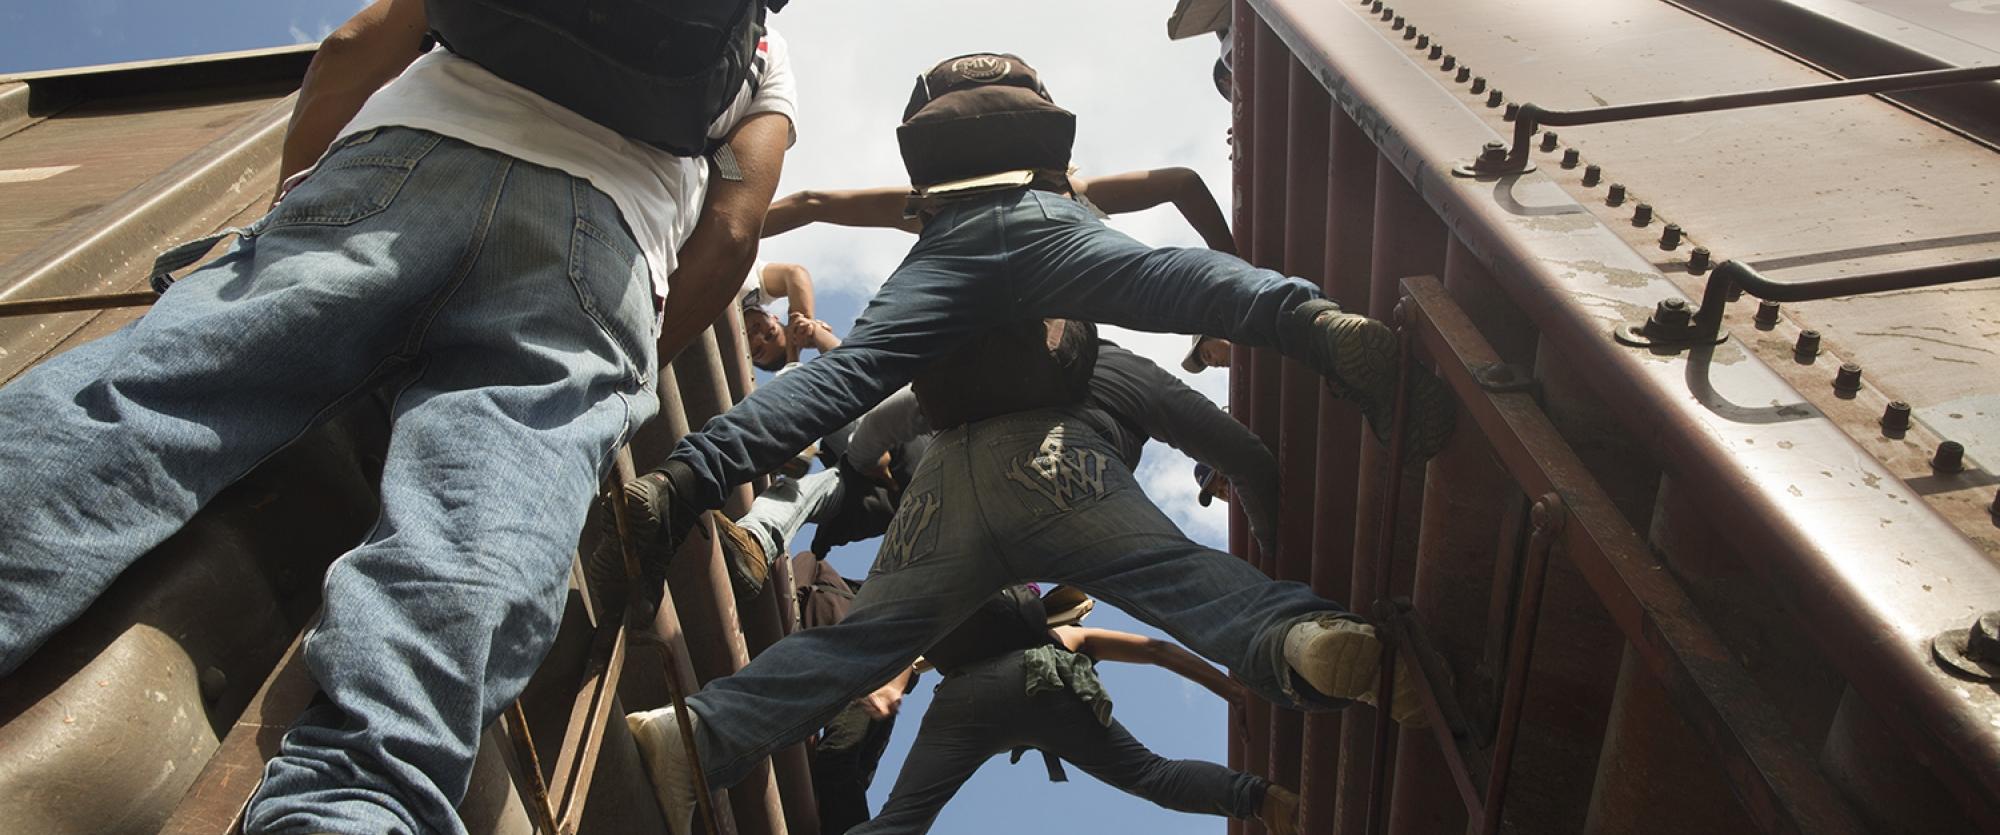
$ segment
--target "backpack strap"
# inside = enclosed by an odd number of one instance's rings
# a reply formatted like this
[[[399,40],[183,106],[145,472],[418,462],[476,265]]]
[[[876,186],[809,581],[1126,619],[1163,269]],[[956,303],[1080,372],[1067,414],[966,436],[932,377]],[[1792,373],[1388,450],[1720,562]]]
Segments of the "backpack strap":
[[[1025,754],[1031,750],[1037,750],[1041,754],[1049,780],[1055,783],[1069,782],[1066,773],[1062,766],[1060,759],[1046,751],[1042,751],[1031,746],[1021,746],[1013,749],[1010,754],[1010,764],[1018,764]]]

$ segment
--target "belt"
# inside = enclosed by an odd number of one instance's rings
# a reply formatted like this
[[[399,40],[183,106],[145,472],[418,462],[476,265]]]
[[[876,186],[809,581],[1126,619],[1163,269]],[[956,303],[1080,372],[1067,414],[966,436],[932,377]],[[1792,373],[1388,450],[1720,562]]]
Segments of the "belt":
[[[1047,191],[1065,195],[1072,192],[1067,172],[1048,169],[1019,169],[931,185],[913,190],[907,199],[904,212],[904,218],[918,218],[933,214],[952,202],[1023,189]]]

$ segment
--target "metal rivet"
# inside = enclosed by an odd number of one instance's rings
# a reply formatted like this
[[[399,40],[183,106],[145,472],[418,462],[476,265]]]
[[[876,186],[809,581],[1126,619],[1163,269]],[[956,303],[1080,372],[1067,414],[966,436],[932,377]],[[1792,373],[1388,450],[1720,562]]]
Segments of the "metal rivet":
[[[1402,30],[1406,28],[1406,20],[1401,16],[1394,16],[1391,26],[1392,30]]]
[[[1624,202],[1626,195],[1626,187],[1619,183],[1612,183],[1608,189],[1606,199],[1607,204],[1611,206],[1616,206],[1620,205]]]
[[[1601,179],[1601,166],[1592,164],[1585,167],[1582,180],[1582,184],[1587,187],[1594,187]]]
[[[1485,77],[1474,77],[1471,83],[1470,92],[1476,95],[1481,93],[1486,90],[1487,83]]]
[[[1565,169],[1573,169],[1580,163],[1580,154],[1576,148],[1565,149],[1561,162],[1561,167]]]
[[[1843,364],[1837,372],[1833,385],[1834,391],[1838,394],[1852,397],[1859,390],[1862,376],[1862,368],[1858,363],[1849,362]]]
[[[1542,140],[1541,147],[1543,151],[1554,151],[1558,144],[1558,137],[1556,133],[1552,131],[1545,131],[1542,136]]]
[[[1635,208],[1632,222],[1635,227],[1643,227],[1649,225],[1653,219],[1653,210],[1650,204],[1641,202]]]
[[[1481,157],[1482,161],[1495,162],[1504,162],[1508,154],[1508,149],[1505,143],[1498,141],[1489,141],[1483,145]]]
[[[1369,5],[1372,12],[1380,12],[1384,6],[1383,0],[1374,0],[1374,2],[1365,5]]]
[[[1930,463],[1934,471],[1941,473],[1954,473],[1961,472],[1964,468],[1964,447],[1960,442],[1946,440],[1940,443]]]
[[[1431,60],[1439,60],[1443,55],[1443,49],[1441,45],[1434,44],[1429,47],[1429,51],[1428,55]],[[1424,39],[1420,39],[1420,45]]]
[[[1500,90],[1496,88],[1490,91],[1485,104],[1489,107],[1499,107],[1504,100],[1504,93]]]
[[[1768,327],[1775,326],[1779,318],[1780,306],[1778,302],[1767,300],[1759,300],[1758,308],[1753,321],[1759,326]]]
[[[1969,628],[1944,631],[1934,638],[1931,645],[1935,658],[1953,672],[1975,680],[1992,681],[2000,678],[2000,611],[1989,611],[1979,616]],[[1996,499],[1994,513],[2000,513],[2000,499]]]
[[[1504,121],[1514,121],[1518,116],[1520,106],[1516,103],[1509,103],[1506,106],[1503,116]]]
[[[1890,402],[1887,406],[1880,422],[1884,434],[1893,437],[1898,437],[1907,431],[1910,425],[1911,409],[1908,403],[1899,400]]]
[[[1381,15],[1381,19],[1384,21],[1388,21],[1395,17],[1393,8],[1384,6],[1380,9]]]
[[[1441,70],[1446,71],[1451,71],[1456,68],[1457,62],[1455,55],[1449,54],[1443,56],[1441,66]]]
[[[1674,223],[1669,223],[1664,227],[1659,244],[1663,250],[1674,250],[1682,243],[1683,231],[1679,225]]]
[[[1418,36],[1418,31],[1414,26],[1410,26],[1403,29],[1403,40],[1412,40]]]
[[[1471,76],[1471,70],[1466,66],[1460,66],[1455,76],[1455,81],[1459,83],[1465,83]]]
[[[1821,335],[1817,330],[1808,329],[1801,331],[1795,343],[1794,350],[1795,359],[1804,362],[1809,363],[1820,353]]]
[[[1698,275],[1707,271],[1711,265],[1711,251],[1705,247],[1696,247],[1690,252],[1689,263],[1689,269],[1691,273]]]

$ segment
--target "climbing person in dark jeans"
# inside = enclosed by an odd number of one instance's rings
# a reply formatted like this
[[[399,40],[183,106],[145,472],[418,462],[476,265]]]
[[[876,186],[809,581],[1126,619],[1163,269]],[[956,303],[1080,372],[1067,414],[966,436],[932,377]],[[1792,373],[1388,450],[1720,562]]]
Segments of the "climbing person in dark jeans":
[[[1147,749],[1113,717],[1112,700],[1096,676],[1093,662],[1107,660],[1157,665],[1181,675],[1237,705],[1249,695],[1243,687],[1177,645],[1127,633],[1076,626],[1049,627],[1043,601],[1028,588],[1015,585],[988,599],[971,617],[926,652],[925,659],[944,675],[891,793],[878,816],[852,831],[857,835],[918,835],[929,831],[936,817],[965,781],[996,753],[1040,749],[1054,781],[1066,780],[1060,763],[1066,762],[1115,787],[1171,810],[1260,821],[1271,835],[1297,834],[1298,797],[1291,790],[1205,760],[1170,760]]]
[[[1095,424],[1129,467],[1136,467],[1147,440],[1159,440],[1217,471],[1243,498],[1243,505],[1253,534],[1267,549],[1275,547],[1278,511],[1278,467],[1274,456],[1257,436],[1206,397],[1149,360],[1101,339],[1084,404],[1099,415]],[[822,526],[812,549],[818,554],[830,528],[850,531],[846,541],[881,535],[894,512],[875,514],[853,509],[845,497],[857,484],[874,487],[861,473],[864,463],[891,454],[905,469],[917,466],[932,430],[913,390],[907,388],[891,396],[857,422],[839,466],[767,489],[743,517],[733,521],[716,514],[725,559],[740,599],[759,592],[770,560],[785,555],[791,538],[809,521]],[[878,523],[872,530],[855,530],[870,521]]]
[[[1396,340],[1387,325],[1340,309],[1311,282],[1256,268],[1230,255],[1206,249],[1153,249],[1111,229],[1073,195],[1067,174],[1075,117],[1052,103],[1036,72],[1014,55],[975,54],[944,61],[920,77],[897,135],[915,190],[908,205],[923,223],[919,241],[873,299],[841,347],[768,384],[682,441],[666,464],[626,485],[654,577],[706,509],[721,507],[724,489],[770,471],[813,441],[848,422],[908,382],[923,367],[995,324],[1058,316],[1145,330],[1214,335],[1245,346],[1274,346],[1320,373],[1335,393],[1357,404],[1380,438],[1388,434],[1396,383]],[[1436,378],[1419,370],[1413,377],[1407,446],[1414,458],[1439,449],[1453,427],[1448,395]]]
[[[913,385],[926,416],[941,426],[907,490],[849,617],[837,625],[795,633],[767,649],[734,675],[713,680],[688,699],[685,717],[666,709],[628,716],[667,821],[677,834],[690,831],[695,800],[693,768],[701,767],[711,788],[732,786],[764,755],[808,736],[849,703],[897,676],[993,593],[1010,585],[1040,580],[1074,585],[1160,628],[1194,651],[1221,664],[1263,699],[1295,710],[1337,710],[1374,695],[1382,646],[1371,626],[1297,582],[1276,582],[1235,557],[1192,542],[1145,496],[1102,423],[1105,413],[1081,406],[1095,363],[1094,350],[1075,356],[1068,322],[1027,324],[1036,331],[1061,331],[1033,341],[997,340],[984,350],[954,354],[923,372]],[[1396,721],[1418,719],[1406,674],[1398,672]],[[674,726],[683,719],[692,726],[693,751]],[[1025,380],[1005,372],[1040,368]]]

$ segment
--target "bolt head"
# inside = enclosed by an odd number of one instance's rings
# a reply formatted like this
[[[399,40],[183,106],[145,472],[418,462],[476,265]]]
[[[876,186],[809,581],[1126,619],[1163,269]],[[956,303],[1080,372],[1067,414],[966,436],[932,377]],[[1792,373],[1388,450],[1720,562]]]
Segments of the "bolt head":
[[[2000,611],[1990,611],[1980,616],[1968,631],[1966,655],[1973,660],[1991,662],[2000,661]]]

